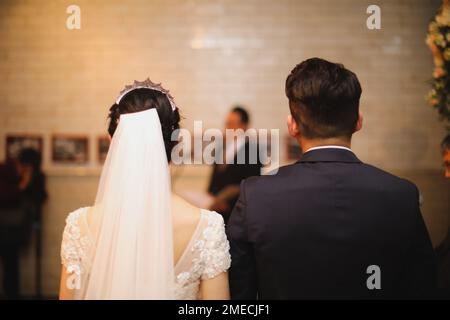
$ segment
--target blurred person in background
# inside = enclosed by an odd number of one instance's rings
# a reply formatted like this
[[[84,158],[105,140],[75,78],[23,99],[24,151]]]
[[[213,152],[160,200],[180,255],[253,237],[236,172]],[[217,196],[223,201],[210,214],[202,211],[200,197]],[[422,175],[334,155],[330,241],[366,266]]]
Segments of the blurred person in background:
[[[438,284],[440,289],[444,290],[447,295],[450,296],[450,227],[445,238],[442,242],[436,249],[437,256],[438,260]],[[450,134],[446,136],[441,145],[442,159],[445,172],[445,176],[448,180],[450,177]]]
[[[24,228],[26,231],[24,234],[23,245],[29,244],[32,233],[34,236],[33,244],[35,255],[35,291],[36,299],[40,299],[42,292],[41,270],[42,268],[42,208],[47,198],[46,183],[45,176],[41,168],[42,160],[41,153],[32,148],[26,148],[20,151],[16,164],[16,167],[20,177],[19,187],[23,200],[26,204],[27,212],[27,217]]]
[[[19,186],[20,179],[13,162],[8,162],[0,165],[0,257],[3,268],[3,293],[7,299],[19,299],[19,252],[23,239],[23,229],[26,219],[26,212],[24,209]]]
[[[20,180],[19,187],[24,197],[28,200],[36,207],[37,212],[47,199],[47,193],[45,183],[45,176],[42,171],[41,166],[41,154],[33,148],[26,148],[20,152],[17,163],[17,170],[20,176]],[[34,219],[40,219],[36,215]]]
[[[4,293],[7,299],[16,299],[20,298],[20,276],[19,257],[21,248],[28,245],[32,232],[33,222],[37,227],[37,255],[39,260],[40,252],[40,219],[42,206],[47,197],[45,185],[45,177],[41,169],[41,154],[33,148],[24,148],[19,154],[18,158],[14,161],[8,161],[0,166],[0,255],[3,266],[3,277]]]
[[[448,134],[443,140],[441,145],[442,159],[445,172],[445,176],[446,178],[450,178],[450,134]]]
[[[241,181],[251,176],[256,176],[260,175],[260,171],[262,166],[258,157],[257,163],[251,164],[249,158],[250,147],[252,142],[247,139],[244,140],[236,139],[232,145],[230,141],[224,142],[222,158],[224,159],[223,164],[213,164],[213,170],[208,189],[208,191],[214,198],[213,203],[209,209],[221,213],[224,219],[226,223],[239,195],[239,188]],[[250,123],[250,117],[248,112],[241,106],[235,106],[228,114],[225,123],[225,129],[233,130],[237,130],[241,129],[245,132],[249,127]],[[245,164],[237,164],[238,154],[245,151]]]

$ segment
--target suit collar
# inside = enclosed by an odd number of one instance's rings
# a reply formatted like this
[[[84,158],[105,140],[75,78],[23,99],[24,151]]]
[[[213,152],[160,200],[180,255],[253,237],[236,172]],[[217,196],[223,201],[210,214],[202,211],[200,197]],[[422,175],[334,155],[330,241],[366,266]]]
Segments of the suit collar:
[[[361,162],[352,151],[347,150],[343,149],[331,148],[326,148],[324,149],[317,149],[309,151],[303,154],[301,158],[297,163],[308,162],[335,162],[356,163],[361,163]]]

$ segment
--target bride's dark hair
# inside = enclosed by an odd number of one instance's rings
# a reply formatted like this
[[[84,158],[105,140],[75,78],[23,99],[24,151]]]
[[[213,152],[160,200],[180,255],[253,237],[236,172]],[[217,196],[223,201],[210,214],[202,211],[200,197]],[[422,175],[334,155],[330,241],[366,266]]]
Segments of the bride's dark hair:
[[[168,161],[171,161],[171,152],[173,148],[178,142],[176,141],[172,141],[171,138],[173,131],[179,128],[180,117],[178,109],[173,110],[167,96],[163,93],[156,90],[143,88],[133,90],[128,93],[120,100],[119,104],[114,104],[110,107],[108,116],[109,122],[108,133],[112,138],[119,122],[120,115],[130,113],[143,111],[154,108],[156,109],[161,123],[162,132]]]

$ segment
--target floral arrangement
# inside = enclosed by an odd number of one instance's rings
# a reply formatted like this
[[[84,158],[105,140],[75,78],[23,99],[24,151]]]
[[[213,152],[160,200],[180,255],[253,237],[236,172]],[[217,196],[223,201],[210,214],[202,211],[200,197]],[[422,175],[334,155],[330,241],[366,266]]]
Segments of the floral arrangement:
[[[427,99],[430,105],[437,110],[441,118],[447,124],[447,130],[450,130],[449,122],[450,123],[450,79],[449,75],[450,69],[450,0],[444,0],[441,8],[429,25],[426,41],[432,52],[435,66],[431,83],[432,88],[428,94]]]

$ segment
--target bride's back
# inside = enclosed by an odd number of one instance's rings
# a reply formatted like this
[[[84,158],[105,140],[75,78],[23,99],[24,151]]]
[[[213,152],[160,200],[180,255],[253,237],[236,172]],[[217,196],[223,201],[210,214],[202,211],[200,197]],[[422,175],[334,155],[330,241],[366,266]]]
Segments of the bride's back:
[[[172,199],[172,206],[173,228],[173,241],[174,259],[175,263],[178,262],[181,257],[189,244],[195,232],[200,221],[200,209],[192,205],[180,197],[173,194]]]
[[[172,210],[173,232],[173,244],[174,262],[177,263],[187,248],[199,224],[201,216],[201,210],[186,201],[177,195],[172,195]],[[88,207],[86,212],[88,226],[92,223],[91,220],[90,207]]]

